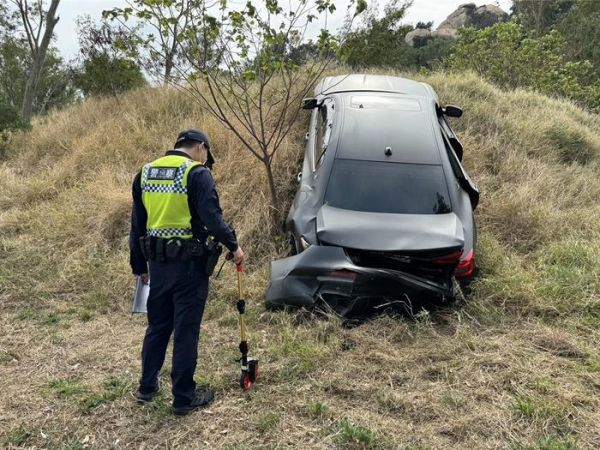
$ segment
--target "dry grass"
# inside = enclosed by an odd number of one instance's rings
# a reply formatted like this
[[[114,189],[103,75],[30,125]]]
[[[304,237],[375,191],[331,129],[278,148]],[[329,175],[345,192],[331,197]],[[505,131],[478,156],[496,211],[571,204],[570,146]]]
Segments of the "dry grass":
[[[465,164],[483,192],[478,217],[482,275],[466,305],[418,315],[415,321],[383,316],[353,329],[344,329],[338,321],[304,314],[270,313],[262,305],[267,276],[267,262],[284,251],[284,237],[264,239],[269,216],[263,170],[217,122],[191,107],[181,92],[143,88],[119,99],[94,99],[36,121],[32,132],[15,138],[9,158],[0,167],[0,381],[0,448],[233,448],[456,448],[563,449],[600,447],[600,331],[600,119],[568,103],[525,92],[503,92],[473,76],[436,74],[423,78],[435,87],[443,101],[463,105],[465,117],[454,123],[465,145]],[[127,239],[131,180],[136,169],[171,145],[175,131],[192,125],[208,131],[219,159],[215,174],[227,219],[233,222],[249,255],[248,296],[252,307],[248,317],[253,350],[261,359],[261,382],[247,395],[237,388],[235,292],[231,269],[214,282],[204,324],[198,378],[218,391],[213,407],[181,420],[170,415],[168,367],[162,372],[163,393],[152,406],[139,407],[132,399],[139,371],[139,352],[145,319],[129,315],[131,284],[127,259]],[[288,198],[301,154],[301,123],[279,153],[276,171],[278,185]]]

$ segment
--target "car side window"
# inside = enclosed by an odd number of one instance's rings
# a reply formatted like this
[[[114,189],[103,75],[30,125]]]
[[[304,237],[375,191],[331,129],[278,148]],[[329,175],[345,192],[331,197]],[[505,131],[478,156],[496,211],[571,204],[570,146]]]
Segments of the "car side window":
[[[317,170],[321,166],[326,152],[332,128],[333,102],[331,99],[326,99],[319,108],[317,121],[316,123],[315,156],[314,170]]]

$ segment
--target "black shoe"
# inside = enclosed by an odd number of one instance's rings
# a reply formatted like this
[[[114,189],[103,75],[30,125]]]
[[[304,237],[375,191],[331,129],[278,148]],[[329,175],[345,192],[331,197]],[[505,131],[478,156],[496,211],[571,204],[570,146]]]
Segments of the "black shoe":
[[[186,406],[177,407],[173,406],[172,409],[173,414],[177,415],[182,416],[186,415],[196,410],[209,405],[214,399],[214,395],[213,391],[209,390],[203,391],[196,391],[195,395],[190,404]]]
[[[154,397],[158,394],[160,388],[158,382],[155,390],[149,393],[143,393],[138,389],[137,393],[136,391],[136,396],[138,403],[142,404],[145,403],[152,401]]]

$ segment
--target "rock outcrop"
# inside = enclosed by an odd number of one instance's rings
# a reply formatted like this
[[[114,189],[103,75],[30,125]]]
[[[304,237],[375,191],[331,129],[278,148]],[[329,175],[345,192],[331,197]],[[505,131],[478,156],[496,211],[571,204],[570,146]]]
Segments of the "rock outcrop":
[[[440,37],[446,39],[456,39],[460,28],[464,26],[472,26],[476,28],[483,28],[508,19],[508,14],[496,5],[489,4],[477,7],[474,3],[462,4],[453,12],[440,24],[436,30],[432,31],[425,29],[416,29],[406,34],[404,39],[407,44],[412,47],[418,47],[429,38],[434,37]]]

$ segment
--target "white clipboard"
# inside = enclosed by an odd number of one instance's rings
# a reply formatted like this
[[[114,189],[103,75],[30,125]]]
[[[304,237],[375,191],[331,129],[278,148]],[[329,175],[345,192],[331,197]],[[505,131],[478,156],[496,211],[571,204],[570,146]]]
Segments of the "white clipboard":
[[[132,309],[132,314],[147,314],[147,302],[149,294],[150,286],[149,284],[144,284],[142,280],[141,276],[137,276],[136,279],[135,292],[134,290]]]

